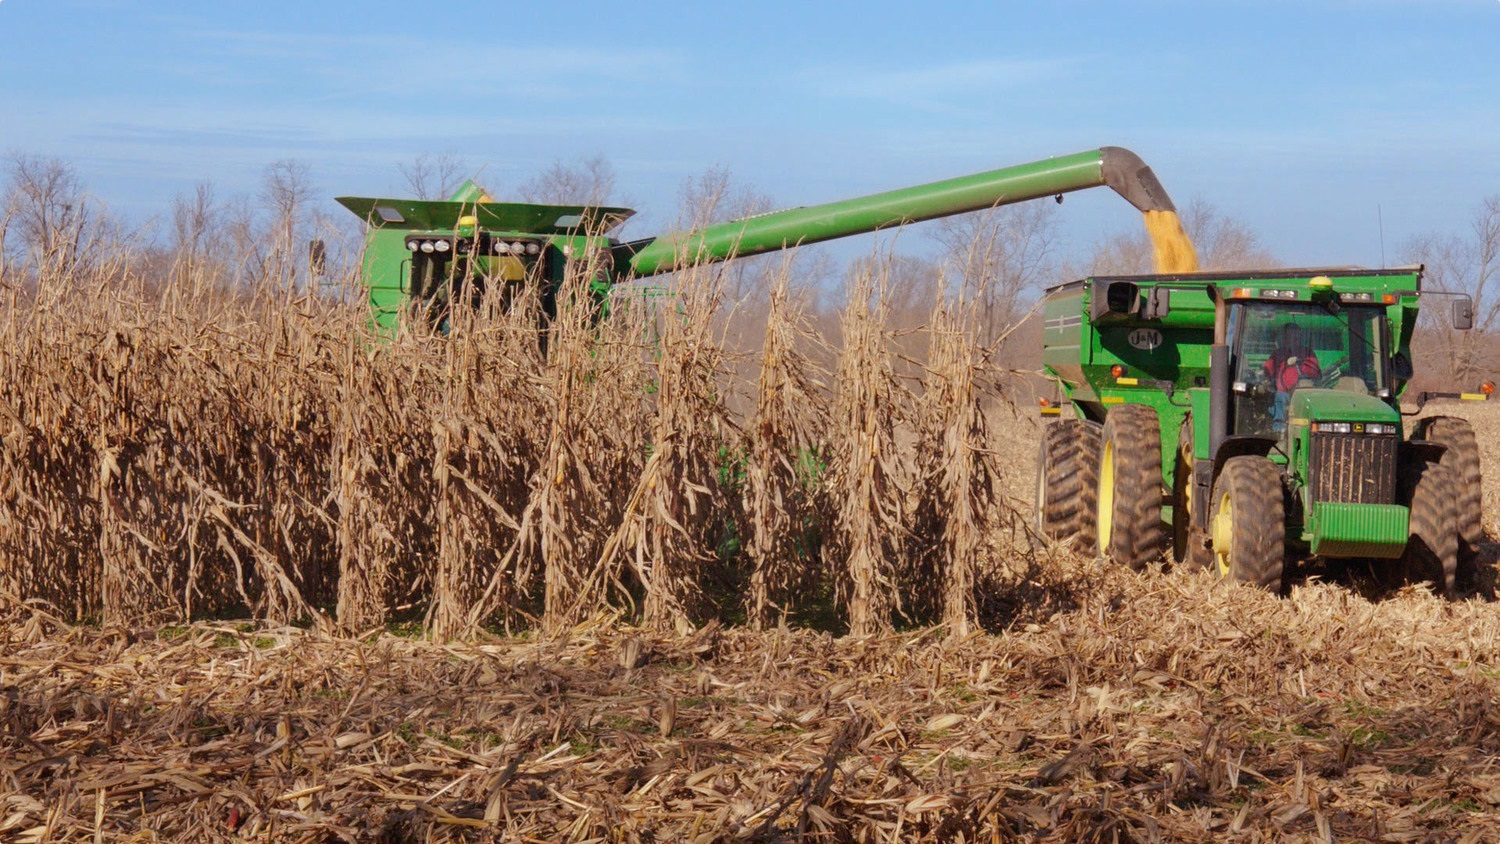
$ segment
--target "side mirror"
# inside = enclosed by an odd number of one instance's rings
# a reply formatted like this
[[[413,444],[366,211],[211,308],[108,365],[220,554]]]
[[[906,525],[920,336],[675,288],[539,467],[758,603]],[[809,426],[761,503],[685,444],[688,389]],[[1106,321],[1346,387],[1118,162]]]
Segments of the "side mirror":
[[[1394,379],[1400,381],[1409,381],[1414,375],[1413,365],[1408,357],[1405,353],[1398,353],[1392,358],[1391,367],[1391,374]]]
[[[322,276],[326,270],[326,245],[322,239],[314,239],[309,242],[309,270],[312,276]]]
[[[1472,300],[1466,296],[1454,299],[1452,309],[1452,317],[1453,327],[1458,330],[1470,330],[1473,326],[1473,317]]]

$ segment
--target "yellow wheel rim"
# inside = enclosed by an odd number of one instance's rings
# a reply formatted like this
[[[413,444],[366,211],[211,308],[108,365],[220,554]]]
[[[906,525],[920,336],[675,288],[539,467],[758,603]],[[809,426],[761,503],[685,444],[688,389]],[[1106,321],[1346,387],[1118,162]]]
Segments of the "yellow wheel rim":
[[[1106,441],[1102,450],[1097,499],[1097,527],[1099,548],[1107,553],[1112,532],[1114,459],[1112,442]]]
[[[1228,577],[1231,571],[1230,551],[1233,535],[1233,517],[1231,500],[1227,490],[1220,498],[1218,508],[1214,518],[1212,539],[1214,557],[1221,577]]]

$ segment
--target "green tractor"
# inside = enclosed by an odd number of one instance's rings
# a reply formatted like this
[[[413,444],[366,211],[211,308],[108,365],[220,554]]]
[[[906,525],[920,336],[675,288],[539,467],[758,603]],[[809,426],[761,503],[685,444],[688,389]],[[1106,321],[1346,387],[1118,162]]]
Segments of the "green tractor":
[[[1070,538],[1108,559],[1139,569],[1161,559],[1169,547],[1178,563],[1215,569],[1220,575],[1279,592],[1289,559],[1371,560],[1381,572],[1452,594],[1456,581],[1471,577],[1482,532],[1479,453],[1473,430],[1463,419],[1437,415],[1408,424],[1398,401],[1413,374],[1410,347],[1420,300],[1437,294],[1421,291],[1421,267],[1390,270],[1329,269],[1090,278],[1049,289],[1044,302],[1044,366],[1065,396],[1047,410],[1065,417],[1045,427],[1040,449],[1036,501],[1038,527],[1047,537]],[[1466,330],[1472,324],[1472,302],[1462,295],[1452,300],[1453,327]],[[1485,400],[1494,385],[1488,382],[1478,393],[1422,393],[1416,405],[1435,398]]]
[[[664,235],[623,241],[609,235],[635,212],[627,208],[497,203],[469,181],[446,201],[351,197],[336,200],[368,224],[362,270],[374,324],[382,334],[393,334],[404,319],[444,328],[457,302],[476,302],[489,291],[502,294],[501,302],[523,288],[538,291],[544,313],[555,313],[557,293],[569,272],[583,272],[596,298],[606,307],[615,285],[706,263],[769,252],[1007,204],[1108,185],[1142,212],[1176,211],[1151,169],[1135,154],[1119,147],[1104,148],[847,200],[774,212]],[[313,243],[314,266],[323,249]]]

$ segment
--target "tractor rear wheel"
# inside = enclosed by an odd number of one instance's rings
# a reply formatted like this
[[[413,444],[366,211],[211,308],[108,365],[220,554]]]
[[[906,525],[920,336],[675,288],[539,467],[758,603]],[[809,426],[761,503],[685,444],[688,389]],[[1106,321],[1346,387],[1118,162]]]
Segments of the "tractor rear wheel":
[[[1103,428],[1098,462],[1097,527],[1097,547],[1099,555],[1139,571],[1162,555],[1165,537],[1162,522],[1162,467],[1160,427],[1156,410],[1144,405],[1124,404],[1109,412]]]
[[[1454,588],[1459,556],[1459,539],[1456,516],[1458,505],[1455,482],[1457,476],[1451,468],[1443,464],[1425,461],[1412,461],[1403,466],[1399,482],[1401,501],[1409,507],[1409,540],[1401,558],[1401,573],[1406,583],[1428,582],[1434,591],[1443,596],[1452,596]]]
[[[1280,474],[1275,464],[1264,456],[1243,455],[1227,460],[1214,487],[1211,512],[1212,555],[1220,576],[1255,585],[1274,593],[1280,592],[1283,577],[1285,532],[1283,494]]]
[[[1456,528],[1458,532],[1458,560],[1457,581],[1471,583],[1476,573],[1479,546],[1483,539],[1481,466],[1476,436],[1469,421],[1455,417],[1437,416],[1424,421],[1419,437],[1447,447],[1440,462],[1454,473],[1456,512]]]
[[[1092,547],[1094,540],[1093,526],[1094,522],[1093,501],[1096,482],[1096,464],[1099,440],[1097,428],[1082,420],[1061,420],[1045,427],[1039,449],[1035,505],[1038,531],[1044,536],[1055,541],[1073,540],[1078,547]]]

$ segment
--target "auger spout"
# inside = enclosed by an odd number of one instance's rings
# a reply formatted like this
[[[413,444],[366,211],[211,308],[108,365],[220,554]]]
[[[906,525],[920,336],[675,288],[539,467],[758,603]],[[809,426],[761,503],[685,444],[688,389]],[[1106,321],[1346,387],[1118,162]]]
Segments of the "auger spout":
[[[650,276],[690,266],[784,249],[1093,187],[1108,186],[1141,211],[1175,211],[1175,207],[1152,170],[1135,153],[1117,146],[1105,148],[819,205],[801,207],[715,224],[700,229],[618,244],[613,250],[616,267],[628,265],[635,276]]]

